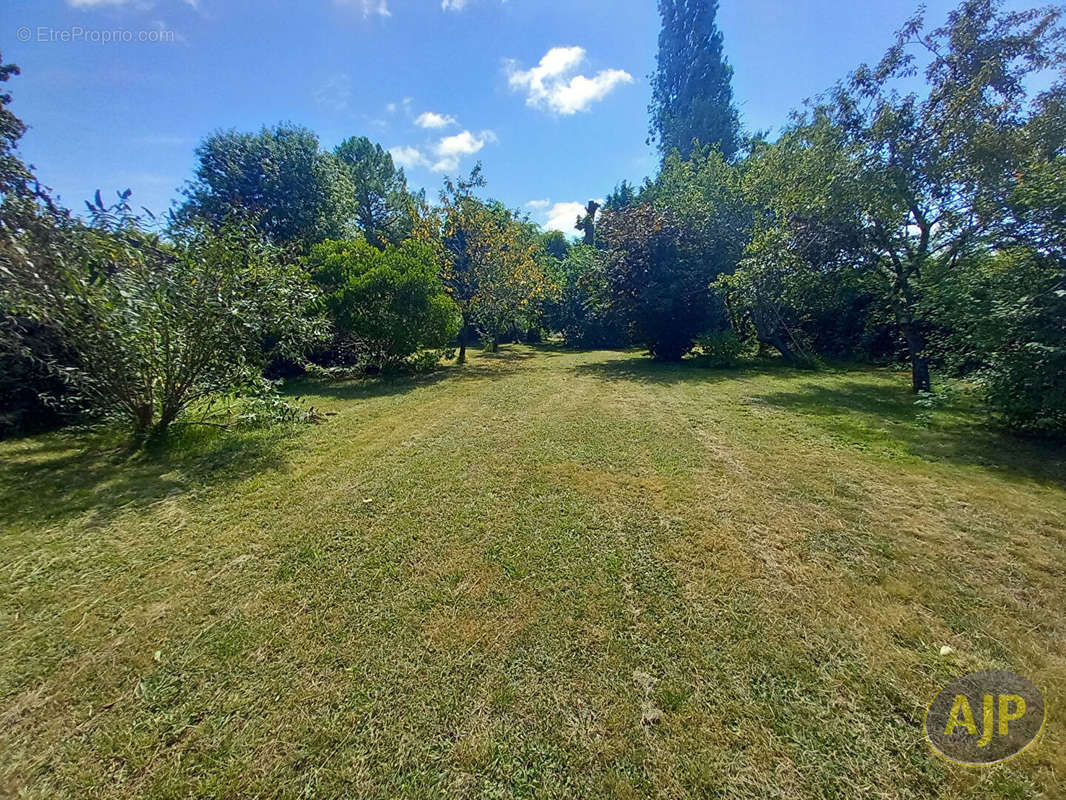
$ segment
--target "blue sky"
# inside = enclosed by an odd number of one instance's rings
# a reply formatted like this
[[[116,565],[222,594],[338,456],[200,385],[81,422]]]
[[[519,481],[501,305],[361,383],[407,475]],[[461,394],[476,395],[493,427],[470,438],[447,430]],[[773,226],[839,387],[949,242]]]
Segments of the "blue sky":
[[[18,63],[24,73],[9,83],[15,112],[31,127],[21,144],[24,157],[69,206],[80,208],[98,187],[109,198],[118,189],[132,188],[135,202],[157,212],[166,209],[193,170],[193,148],[204,135],[221,128],[252,130],[286,120],[315,130],[326,148],[351,135],[365,135],[392,150],[415,188],[425,187],[434,200],[443,175],[466,171],[480,158],[488,181],[486,194],[529,212],[539,223],[571,228],[578,204],[604,195],[622,178],[637,182],[655,169],[656,157],[646,142],[649,75],[654,65],[659,20],[651,0],[159,0],[6,0],[0,14],[3,61]],[[779,130],[792,109],[866,60],[876,60],[917,3],[906,0],[720,0],[719,23],[734,72],[735,97],[747,129]],[[955,2],[927,0],[928,20],[939,24]]]

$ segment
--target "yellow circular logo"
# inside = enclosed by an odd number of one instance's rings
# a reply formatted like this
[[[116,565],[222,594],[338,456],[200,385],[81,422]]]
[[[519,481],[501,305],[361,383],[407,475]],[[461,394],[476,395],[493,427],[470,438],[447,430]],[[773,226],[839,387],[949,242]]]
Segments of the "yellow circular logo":
[[[1022,753],[1036,742],[1043,730],[1046,719],[1046,710],[1040,690],[1030,681],[1012,672],[992,670],[968,674],[954,681],[937,694],[927,709],[924,725],[926,739],[936,754],[955,764],[978,767],[1001,763]]]

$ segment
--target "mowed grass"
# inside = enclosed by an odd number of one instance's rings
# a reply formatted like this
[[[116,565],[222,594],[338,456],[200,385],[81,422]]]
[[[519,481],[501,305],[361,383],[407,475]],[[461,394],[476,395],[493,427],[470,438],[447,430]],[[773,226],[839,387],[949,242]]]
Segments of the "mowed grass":
[[[815,374],[762,365],[722,371],[655,365],[637,354],[513,348],[425,378],[291,387],[331,417],[321,425],[251,435],[190,430],[168,450],[128,457],[98,437],[61,433],[0,444],[0,793],[23,798],[701,797],[788,798],[1063,797],[1066,780],[1066,459],[1060,448],[1012,439],[982,427],[964,403],[929,411],[914,406],[905,372],[833,368]],[[1038,746],[999,768],[969,771],[934,759],[921,737],[925,705],[956,676],[987,667],[1016,670],[1041,686],[1050,712]]]

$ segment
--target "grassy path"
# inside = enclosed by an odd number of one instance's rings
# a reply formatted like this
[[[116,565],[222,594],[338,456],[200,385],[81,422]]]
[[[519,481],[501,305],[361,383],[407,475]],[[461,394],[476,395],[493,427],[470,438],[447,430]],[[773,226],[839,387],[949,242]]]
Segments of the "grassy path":
[[[1063,797],[1066,780],[1066,457],[1061,451],[1004,438],[979,427],[963,407],[922,413],[911,403],[905,375],[886,371],[699,370],[656,366],[631,353],[580,353],[518,348],[416,381],[299,387],[329,419],[291,434],[191,434],[175,453],[122,460],[69,433],[0,444],[0,795],[34,798],[323,797]],[[963,672],[999,667],[1022,672],[1043,689],[1051,713],[1043,742],[1013,763],[980,773],[944,765],[930,756],[920,734],[925,704],[942,685]]]

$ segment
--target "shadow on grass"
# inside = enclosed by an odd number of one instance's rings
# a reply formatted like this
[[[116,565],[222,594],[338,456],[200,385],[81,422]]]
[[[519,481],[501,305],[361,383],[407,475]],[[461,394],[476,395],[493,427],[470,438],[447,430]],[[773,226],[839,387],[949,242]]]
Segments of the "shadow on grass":
[[[165,443],[159,443],[133,452],[123,438],[114,432],[90,432],[69,430],[22,440],[4,449],[0,465],[0,519],[4,525],[50,525],[84,514],[88,525],[105,525],[125,509],[144,507],[189,490],[210,486],[213,491],[263,471],[282,468],[286,433],[283,429],[244,432],[191,427],[176,429]]]
[[[468,359],[466,364],[444,364],[432,372],[420,374],[398,374],[358,378],[337,379],[321,378],[300,378],[287,381],[282,393],[290,397],[300,397],[313,406],[315,397],[349,400],[367,399],[401,394],[447,381],[491,381],[503,379],[521,370],[525,362],[536,358],[556,356],[563,353],[546,352],[524,346],[517,347],[502,345],[499,352],[468,351]]]
[[[769,359],[744,361],[733,367],[713,368],[692,357],[676,363],[659,362],[646,355],[633,354],[628,357],[600,362],[575,365],[572,370],[575,374],[607,380],[635,382],[664,385],[670,385],[684,382],[713,383],[743,377],[762,375],[771,375],[787,379],[809,377],[813,374],[833,374],[843,371],[836,368],[827,368],[817,373],[792,367],[778,360]]]
[[[781,408],[812,419],[823,429],[857,446],[899,446],[912,455],[922,459],[988,467],[1019,477],[1066,488],[1066,455],[1060,442],[1019,436],[995,427],[981,413],[972,397],[958,397],[930,411],[915,405],[915,397],[908,386],[837,379],[831,387],[812,381],[794,391],[774,392],[752,397],[753,402]]]
[[[1010,476],[1066,488],[1066,452],[1061,441],[1023,437],[993,426],[980,410],[972,396],[959,396],[930,410],[917,406],[905,372],[895,376],[883,368],[853,364],[831,364],[815,371],[793,368],[777,360],[751,360],[730,368],[710,368],[693,358],[675,364],[657,362],[642,354],[629,357],[573,366],[573,373],[608,380],[667,386],[684,383],[709,385],[737,379],[767,376],[783,383],[789,390],[750,395],[746,402],[779,408],[811,419],[822,429],[852,446],[901,452],[925,460],[989,467]]]

